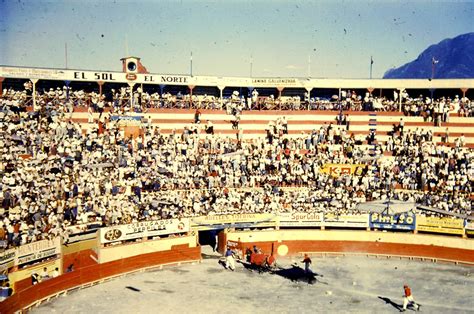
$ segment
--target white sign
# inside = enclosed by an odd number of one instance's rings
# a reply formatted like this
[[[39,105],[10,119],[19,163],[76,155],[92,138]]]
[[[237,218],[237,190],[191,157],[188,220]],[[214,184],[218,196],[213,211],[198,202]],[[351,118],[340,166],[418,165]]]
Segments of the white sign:
[[[351,215],[350,214],[344,215],[337,215],[326,214],[324,217],[324,226],[333,227],[348,227],[363,228],[367,228],[369,223],[369,214]]]
[[[435,80],[415,79],[315,79],[289,78],[266,78],[232,77],[192,76],[185,75],[155,74],[151,73],[143,74],[127,74],[122,72],[104,71],[93,71],[62,69],[49,69],[20,67],[0,66],[0,77],[48,80],[103,82],[128,83],[139,84],[153,84],[192,86],[248,87],[271,87],[275,88],[280,87],[297,87],[304,88],[308,90],[314,88],[344,88],[351,89],[368,87],[390,89],[403,87],[404,88],[426,89],[435,88],[474,88],[474,79],[439,79]]]
[[[15,265],[20,265],[34,261],[39,260],[56,255],[59,255],[61,252],[61,243],[60,238],[56,238],[52,240],[43,240],[27,244],[19,247],[17,250],[15,261]]]
[[[300,80],[293,78],[254,78],[256,79],[252,79],[252,83],[253,87],[276,87],[280,86],[284,87],[297,86],[299,87],[303,85],[300,81]]]
[[[16,250],[14,249],[10,249],[0,253],[0,271],[2,271],[11,267],[14,265],[15,256],[16,254]]]
[[[291,213],[280,213],[279,216],[280,226],[285,227],[317,227],[322,225],[323,217],[323,213],[316,213],[296,212]]]
[[[465,228],[467,230],[474,230],[474,221],[467,221],[466,219]]]
[[[157,220],[145,221],[124,225],[119,225],[100,229],[100,239],[101,243],[110,243],[120,241],[130,240],[143,238],[153,236],[167,235],[171,234],[188,232],[190,228],[189,218],[179,219]]]

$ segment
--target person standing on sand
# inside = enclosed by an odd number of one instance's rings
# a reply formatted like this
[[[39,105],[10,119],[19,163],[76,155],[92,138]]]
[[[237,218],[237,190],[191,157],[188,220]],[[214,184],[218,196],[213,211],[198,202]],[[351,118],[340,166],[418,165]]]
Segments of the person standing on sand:
[[[304,256],[304,260],[301,262],[305,264],[305,274],[307,274],[312,273],[312,269],[311,271],[310,267],[312,263],[312,262],[311,258],[307,255],[309,254],[305,254]]]
[[[233,255],[233,251],[228,247],[225,253],[225,268],[234,271],[235,269],[235,261]]]
[[[414,300],[411,290],[409,286],[405,284],[404,287],[404,293],[403,306],[402,310],[399,311],[403,312],[406,311],[408,305],[413,305],[416,310],[419,311],[420,307]]]

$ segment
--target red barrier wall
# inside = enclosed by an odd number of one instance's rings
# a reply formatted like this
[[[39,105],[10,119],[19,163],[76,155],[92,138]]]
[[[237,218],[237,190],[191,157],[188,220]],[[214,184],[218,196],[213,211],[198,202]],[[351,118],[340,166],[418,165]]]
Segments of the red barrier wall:
[[[286,245],[288,248],[288,255],[294,255],[303,252],[315,252],[362,253],[401,256],[426,257],[427,258],[442,259],[461,262],[474,263],[474,255],[472,250],[445,247],[429,245],[405,244],[380,242],[376,243],[372,242],[352,241],[295,241],[271,242],[268,241],[264,242],[247,242],[240,244],[244,253],[246,248],[251,248],[256,244],[265,254],[270,254],[272,249],[272,243],[274,248],[274,254],[277,254],[278,245]]]
[[[173,246],[170,251],[152,253],[102,264],[94,264],[87,262],[81,262],[80,267],[75,267],[73,271],[60,276],[40,283],[34,286],[31,285],[23,290],[17,292],[11,297],[0,303],[0,313],[13,313],[22,309],[37,301],[64,290],[73,288],[88,283],[123,273],[148,267],[160,265],[201,259],[201,247],[188,247],[188,245]],[[64,256],[64,260],[80,260],[90,256],[90,250],[83,251]]]

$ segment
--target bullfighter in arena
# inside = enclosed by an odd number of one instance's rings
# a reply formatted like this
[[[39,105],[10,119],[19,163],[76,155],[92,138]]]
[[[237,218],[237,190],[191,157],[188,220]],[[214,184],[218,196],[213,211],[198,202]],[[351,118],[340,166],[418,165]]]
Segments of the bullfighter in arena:
[[[303,263],[305,264],[305,274],[309,274],[313,272],[312,271],[310,267],[311,263],[312,265],[312,261],[311,258],[307,255],[309,254],[306,254],[305,253],[304,258],[302,262]]]
[[[413,305],[416,310],[419,311],[420,307],[414,300],[411,290],[409,286],[405,284],[404,286],[404,290],[403,309],[400,311],[402,312],[406,311],[408,305]]]
[[[228,247],[225,253],[225,268],[234,271],[235,269],[235,261],[233,255],[233,251]]]

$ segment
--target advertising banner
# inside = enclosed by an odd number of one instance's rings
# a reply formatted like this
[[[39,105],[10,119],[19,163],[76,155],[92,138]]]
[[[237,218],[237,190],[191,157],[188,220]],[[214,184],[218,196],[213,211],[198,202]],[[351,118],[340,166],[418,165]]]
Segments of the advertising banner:
[[[255,87],[275,87],[282,86],[287,87],[298,86],[302,86],[302,84],[298,79],[292,78],[256,78],[252,79],[252,86]]]
[[[10,249],[0,253],[0,271],[2,271],[11,267],[14,266],[16,251],[15,249]]]
[[[117,121],[118,125],[121,126],[135,126],[140,125],[142,120],[143,116],[131,116],[117,115],[113,115],[110,117],[111,121]]]
[[[277,215],[273,214],[229,214],[225,215],[216,215],[195,217],[191,218],[191,226],[198,230],[209,230],[229,228],[239,228],[262,227],[274,227],[276,224]]]
[[[465,223],[465,230],[467,234],[474,235],[474,222],[472,221],[470,221],[466,220]]]
[[[367,165],[361,164],[325,164],[321,169],[322,172],[330,175],[334,177],[338,177],[342,175],[361,175],[366,166]]]
[[[76,225],[65,228],[68,235],[67,242],[64,242],[68,244],[82,241],[96,239],[98,229],[100,229],[101,225],[97,223],[88,223],[86,224]]]
[[[390,215],[386,214],[378,213],[371,213],[369,217],[369,227],[372,228],[382,229],[401,230],[415,230],[416,222],[416,217],[414,213],[410,212],[403,213],[399,213]]]
[[[418,231],[423,231],[441,233],[453,234],[457,234],[461,235],[464,234],[464,220],[457,218],[445,218],[433,217],[417,216],[417,220],[416,227]]]
[[[141,238],[179,233],[189,232],[190,228],[189,218],[185,218],[183,219],[177,219],[157,220],[145,221],[124,225],[120,225],[102,228],[100,230],[100,241],[102,244],[120,241],[139,239]]]
[[[15,265],[20,265],[34,261],[40,260],[57,255],[61,254],[61,242],[59,237],[52,240],[43,240],[35,242],[20,246],[17,250],[15,261]]]
[[[74,81],[93,81],[116,82],[127,82],[125,73],[106,71],[91,71],[77,70],[55,69],[37,68],[15,67],[0,67],[0,76],[11,78],[25,78],[32,79],[51,80]]]
[[[321,213],[292,212],[294,213],[280,213],[278,217],[279,217],[279,225],[282,227],[320,227],[323,222],[323,214]]]
[[[360,215],[354,214],[340,215],[328,214],[324,214],[324,220],[323,225],[329,227],[339,227],[362,228],[367,228],[369,224],[369,214],[358,214]]]

